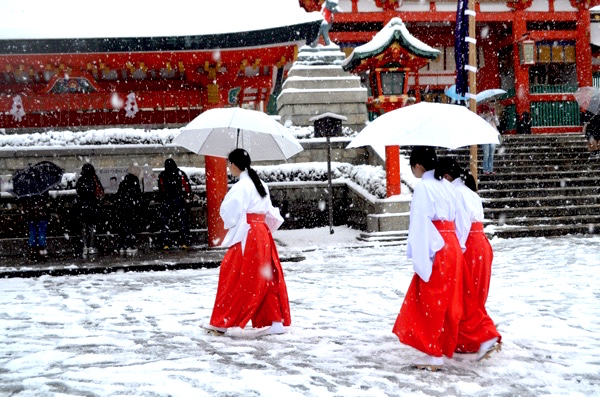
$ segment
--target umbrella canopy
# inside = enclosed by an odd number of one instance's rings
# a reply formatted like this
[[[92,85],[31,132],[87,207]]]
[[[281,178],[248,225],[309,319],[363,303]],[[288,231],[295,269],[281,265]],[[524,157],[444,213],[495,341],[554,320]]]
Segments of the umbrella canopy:
[[[253,161],[278,160],[285,160],[302,151],[302,147],[295,137],[283,126],[265,113],[236,107],[237,108],[216,108],[205,111],[183,128],[181,133],[173,139],[173,143],[182,146],[195,153],[205,155],[226,158],[231,151],[237,148],[242,148],[248,151]]]
[[[479,92],[475,95],[476,102],[481,102],[496,99],[507,93],[505,90],[499,89],[490,89]],[[456,85],[453,85],[444,91],[445,95],[452,99],[456,101],[465,101],[469,99],[464,96],[459,95],[456,91]]]
[[[450,98],[456,101],[464,101],[468,100],[468,98],[464,96],[459,95],[456,91],[456,85],[452,85],[452,86],[445,90],[444,94]]]
[[[578,88],[574,95],[577,102],[582,109],[593,114],[598,114],[600,110],[600,88],[587,86],[589,87],[582,87]]]
[[[498,131],[482,118],[463,106],[438,103],[421,102],[414,105],[397,109],[382,115],[369,124],[351,141],[347,148],[366,146],[381,147],[381,145],[412,145],[443,147],[451,149],[472,145],[493,143],[498,144]]]
[[[13,187],[11,193],[19,198],[44,194],[53,187],[60,183],[64,170],[52,162],[44,161],[33,165],[29,165],[24,169],[18,170],[13,174],[12,179]]]
[[[480,92],[476,94],[476,102],[481,102],[490,100],[494,100],[499,98],[507,93],[505,90],[499,89],[489,89]]]

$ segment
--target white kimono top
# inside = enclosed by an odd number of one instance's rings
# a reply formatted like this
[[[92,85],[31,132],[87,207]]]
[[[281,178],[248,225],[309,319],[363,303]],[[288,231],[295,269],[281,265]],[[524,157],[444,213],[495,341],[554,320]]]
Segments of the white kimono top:
[[[220,207],[220,215],[224,223],[224,226],[228,231],[221,245],[229,247],[241,241],[242,252],[243,254],[246,244],[246,240],[250,227],[247,221],[246,214],[250,213],[257,214],[265,214],[265,222],[271,231],[277,230],[283,222],[283,220],[278,209],[272,206],[269,191],[267,185],[261,181],[267,193],[266,197],[261,197],[258,192],[247,171],[243,171],[240,175],[238,182],[234,184],[225,197]]]
[[[445,179],[439,180],[435,179],[433,169],[423,174],[421,182],[416,185],[411,203],[409,231],[407,242],[407,257],[412,260],[414,270],[424,282],[428,282],[431,275],[435,253],[441,249],[445,243],[441,235],[431,221],[435,220],[445,220],[455,222],[460,244],[464,252],[465,244],[470,228],[470,223],[464,214],[458,214],[457,209],[459,204],[456,190],[452,184]],[[459,237],[458,230],[462,231]]]
[[[452,183],[456,188],[463,209],[466,213],[471,223],[483,222],[484,218],[484,212],[482,202],[480,196],[475,192],[465,185],[463,180],[461,178],[457,178],[452,181]]]

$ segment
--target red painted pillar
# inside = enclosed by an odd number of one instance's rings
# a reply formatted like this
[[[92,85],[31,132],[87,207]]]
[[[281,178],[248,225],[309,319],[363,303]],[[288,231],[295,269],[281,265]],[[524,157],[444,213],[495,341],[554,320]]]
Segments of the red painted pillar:
[[[401,194],[400,162],[400,150],[399,146],[396,145],[392,146],[385,146],[386,166],[386,183],[387,187],[386,192],[388,197]]]
[[[530,98],[529,69],[529,65],[521,65],[519,50],[519,42],[523,40],[523,35],[527,32],[526,25],[525,12],[521,8],[514,11],[513,29],[514,47],[514,64],[513,64],[515,72],[515,101],[517,116],[521,115],[525,111],[530,112]]]
[[[579,5],[578,11],[577,26],[576,53],[576,64],[578,83],[579,87],[592,86],[593,82],[592,71],[592,54],[590,42],[590,16],[588,7],[585,3]]]
[[[210,156],[205,156],[205,162],[206,184],[207,206],[208,242],[209,247],[215,247],[220,245],[226,234],[223,222],[220,216],[220,206],[227,192],[227,159]]]

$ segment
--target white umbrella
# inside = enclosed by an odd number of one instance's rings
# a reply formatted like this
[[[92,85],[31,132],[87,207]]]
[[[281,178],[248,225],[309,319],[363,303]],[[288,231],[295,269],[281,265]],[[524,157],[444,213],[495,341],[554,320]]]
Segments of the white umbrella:
[[[490,100],[496,99],[508,93],[504,90],[500,89],[489,89],[480,92],[476,94],[476,102],[480,102]]]
[[[497,130],[481,117],[463,106],[438,103],[419,102],[420,103],[397,109],[382,115],[366,126],[350,143],[347,148],[366,146],[380,147],[384,145],[417,146],[428,146],[443,147],[451,149],[478,144],[499,143]]]
[[[574,95],[575,98],[581,108],[586,111],[594,114],[598,114],[600,109],[600,88],[587,86],[578,88]]]
[[[263,112],[234,107],[232,108],[216,108],[205,111],[183,128],[181,133],[174,138],[173,143],[182,146],[195,153],[217,157],[226,158],[231,151],[237,148],[242,148],[248,151],[253,161],[277,160],[286,160],[304,149],[294,136],[281,124]]]

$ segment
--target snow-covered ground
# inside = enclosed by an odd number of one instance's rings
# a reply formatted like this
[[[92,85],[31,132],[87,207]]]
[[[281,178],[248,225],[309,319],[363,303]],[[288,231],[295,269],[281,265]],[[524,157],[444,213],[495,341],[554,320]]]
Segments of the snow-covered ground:
[[[457,355],[437,374],[411,369],[410,362],[418,353],[400,343],[391,331],[413,271],[402,246],[369,247],[356,241],[357,231],[337,226],[332,236],[326,228],[275,232],[282,250],[303,249],[306,261],[283,263],[290,299],[293,323],[284,335],[264,337],[217,337],[204,333],[199,326],[210,317],[218,278],[218,269],[0,280],[0,395],[23,396],[388,396],[600,396],[600,288],[596,277],[600,272],[599,237],[494,239],[495,263],[487,309],[504,337],[503,350],[488,360],[477,364],[472,355]]]

